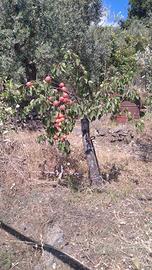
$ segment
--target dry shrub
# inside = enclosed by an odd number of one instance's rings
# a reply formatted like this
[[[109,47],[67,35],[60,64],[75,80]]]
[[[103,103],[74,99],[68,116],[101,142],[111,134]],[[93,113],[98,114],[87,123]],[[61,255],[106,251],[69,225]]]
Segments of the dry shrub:
[[[47,143],[41,144],[38,143],[37,140],[38,135],[41,133],[39,132],[20,131],[22,132],[15,133],[13,132],[6,137],[1,144],[1,150],[2,154],[1,163],[2,168],[1,171],[5,177],[5,181],[10,188],[14,183],[17,185],[22,185],[25,183],[27,184],[35,181],[38,179],[41,172],[41,165],[47,160],[48,164],[48,168],[51,172],[56,164],[57,154],[56,149],[51,147]]]
[[[79,179],[80,183],[83,177],[83,176],[87,177],[87,165],[81,147],[76,151],[74,144],[72,147],[71,156],[67,157],[58,152],[55,146],[51,146],[46,142],[39,144],[37,141],[38,136],[43,132],[37,131],[21,130],[23,131],[9,133],[1,142],[0,146],[1,156],[0,160],[1,172],[1,177],[4,184],[10,189],[15,186],[19,189],[24,186],[31,185],[44,184],[45,181],[51,184],[51,182],[58,184],[62,167],[63,167],[63,173],[62,178],[66,181],[62,181],[62,184],[67,185],[67,179]]]

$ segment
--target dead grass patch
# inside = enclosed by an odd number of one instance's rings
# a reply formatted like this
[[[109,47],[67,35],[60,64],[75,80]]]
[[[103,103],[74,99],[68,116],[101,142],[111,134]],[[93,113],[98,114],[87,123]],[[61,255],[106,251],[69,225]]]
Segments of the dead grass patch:
[[[151,204],[152,200],[152,166],[148,163],[137,160],[134,156],[131,150],[131,145],[117,144],[111,144],[96,140],[95,145],[101,169],[105,174],[110,172],[113,165],[116,165],[120,170],[118,177],[110,182],[106,182],[99,192],[94,191],[89,187],[76,192],[68,185],[59,185],[53,186],[52,184],[58,176],[50,174],[55,170],[60,170],[62,164],[64,168],[65,177],[72,177],[77,173],[83,174],[83,180],[87,179],[87,166],[85,158],[82,151],[82,146],[80,130],[79,128],[69,137],[72,145],[72,153],[70,158],[65,159],[54,148],[45,143],[41,145],[35,141],[40,132],[33,132],[27,131],[8,134],[4,141],[1,142],[0,151],[1,151],[0,164],[1,168],[0,183],[0,193],[1,219],[26,235],[37,240],[45,239],[45,231],[48,225],[52,227],[57,224],[63,232],[64,237],[63,242],[58,246],[64,251],[74,256],[94,270],[129,270],[151,270],[152,260],[152,208]],[[20,243],[2,231],[0,242],[0,257],[3,256],[3,262],[8,260],[14,270],[34,270],[41,255],[34,250]],[[69,269],[65,266],[56,262],[56,269]],[[12,269],[7,265],[2,264],[2,270]],[[149,134],[150,125],[148,123],[146,134]]]

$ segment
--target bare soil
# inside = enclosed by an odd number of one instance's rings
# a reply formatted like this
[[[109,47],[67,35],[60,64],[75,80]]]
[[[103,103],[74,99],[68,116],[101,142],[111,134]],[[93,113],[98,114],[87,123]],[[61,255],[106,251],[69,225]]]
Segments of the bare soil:
[[[105,119],[92,125],[92,135],[95,136],[94,142],[100,167],[105,180],[100,189],[96,190],[90,188],[87,173],[87,164],[83,153],[79,123],[69,138],[72,146],[71,156],[67,158],[59,154],[57,150],[46,143],[41,145],[36,142],[37,137],[42,131],[22,131],[9,133],[1,140],[0,175],[0,220],[33,239],[51,244],[74,257],[93,270],[152,270],[152,164],[141,160],[134,154],[133,147],[137,139],[149,138],[147,142],[152,144],[152,122],[147,119],[144,133],[138,135],[134,129],[134,138],[127,143],[117,141],[112,143],[104,136],[97,136],[95,128],[115,128],[115,124]],[[21,242],[1,229],[0,234],[0,270],[7,270],[31,270],[72,269],[52,256],[37,250]],[[132,125],[124,128],[133,129]],[[112,168],[116,168],[113,174]]]

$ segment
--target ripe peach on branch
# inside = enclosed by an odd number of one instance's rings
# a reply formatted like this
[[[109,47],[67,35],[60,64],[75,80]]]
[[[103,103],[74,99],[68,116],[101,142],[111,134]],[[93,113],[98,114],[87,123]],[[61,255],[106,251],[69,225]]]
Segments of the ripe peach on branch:
[[[53,103],[53,106],[58,107],[60,105],[60,101],[55,100]]]
[[[68,90],[65,86],[61,88],[62,91],[66,93],[68,92]]]
[[[69,100],[69,96],[68,93],[64,92],[63,95],[64,98],[68,98]]]
[[[62,95],[59,99],[60,102],[64,102],[64,97]]]
[[[33,83],[30,81],[29,80],[26,84],[26,87],[29,88],[33,87]]]
[[[62,81],[59,85],[60,88],[63,88],[65,85]]]
[[[51,75],[50,77],[49,75],[45,77],[44,81],[47,83],[51,83],[52,81]]]
[[[58,108],[62,111],[65,111],[66,108],[65,105],[62,105]]]

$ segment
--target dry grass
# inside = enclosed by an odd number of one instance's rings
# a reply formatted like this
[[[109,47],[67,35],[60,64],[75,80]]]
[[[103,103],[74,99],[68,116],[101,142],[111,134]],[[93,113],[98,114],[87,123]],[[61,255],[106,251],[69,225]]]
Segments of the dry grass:
[[[4,146],[7,156],[7,165],[5,179],[7,180],[9,184],[11,179],[11,185],[14,179],[19,180],[18,184],[22,184],[25,182],[33,182],[39,178],[41,171],[40,166],[47,160],[51,160],[48,166],[50,171],[53,169],[56,163],[56,158],[57,154],[55,149],[53,149],[47,144],[42,145],[37,143],[37,139],[41,132],[31,132],[23,131],[25,132],[14,133],[10,134],[8,138],[6,138]]]
[[[49,223],[52,227],[57,224],[63,232],[64,238],[59,247],[68,253],[74,256],[87,265],[92,269],[99,270],[129,270],[151,270],[152,260],[152,204],[152,164],[137,160],[133,154],[131,144],[127,145],[121,144],[111,144],[96,138],[95,145],[100,166],[103,172],[109,173],[114,164],[120,169],[120,175],[115,179],[110,182],[105,183],[99,193],[88,188],[80,192],[74,192],[66,186],[52,185],[56,180],[57,176],[51,174],[56,168],[60,169],[59,165],[63,165],[66,177],[73,177],[75,172],[82,174],[85,180],[87,175],[87,168],[83,153],[80,132],[78,126],[70,137],[73,153],[70,158],[64,160],[54,148],[45,143],[41,145],[35,141],[40,132],[31,132],[27,131],[8,134],[4,141],[1,142],[1,156],[0,160],[1,172],[0,179],[1,183],[0,190],[1,219],[8,223],[25,234],[38,240],[44,239],[46,229]],[[13,269],[34,270],[41,256],[41,254],[22,244],[2,231],[2,236],[0,241],[1,247],[0,255],[2,262],[7,257],[8,265],[3,265],[2,270]],[[151,135],[151,128],[150,119],[146,123],[145,133],[141,136],[146,137]],[[70,269],[66,266],[64,266],[56,261],[56,269]],[[101,125],[110,125],[109,121]],[[42,270],[47,268],[41,266]],[[142,135],[137,134],[138,137]]]

